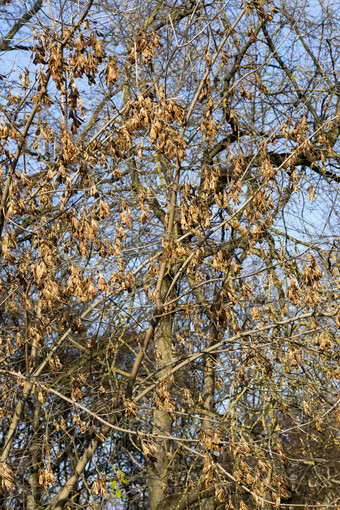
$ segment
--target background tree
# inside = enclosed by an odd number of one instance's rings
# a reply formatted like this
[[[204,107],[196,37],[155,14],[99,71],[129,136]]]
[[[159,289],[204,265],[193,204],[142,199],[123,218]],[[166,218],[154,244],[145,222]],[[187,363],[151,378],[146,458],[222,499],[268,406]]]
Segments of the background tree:
[[[78,3],[2,3],[1,140],[1,369],[1,507],[51,510],[115,508],[156,509],[338,508],[339,504],[339,289],[338,210],[340,110],[338,4],[321,2],[315,7],[288,2],[202,2]]]

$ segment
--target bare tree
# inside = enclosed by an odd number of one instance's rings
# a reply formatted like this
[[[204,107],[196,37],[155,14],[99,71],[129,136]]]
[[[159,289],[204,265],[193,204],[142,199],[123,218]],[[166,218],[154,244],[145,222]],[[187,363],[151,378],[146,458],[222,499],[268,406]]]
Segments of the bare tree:
[[[0,129],[1,199],[0,222],[1,244],[0,331],[1,353],[1,508],[60,510],[119,508],[160,510],[167,509],[338,508],[339,500],[339,211],[338,207],[340,114],[338,6],[321,1],[316,8],[291,2],[158,2],[94,2],[85,3],[1,3],[1,120]]]

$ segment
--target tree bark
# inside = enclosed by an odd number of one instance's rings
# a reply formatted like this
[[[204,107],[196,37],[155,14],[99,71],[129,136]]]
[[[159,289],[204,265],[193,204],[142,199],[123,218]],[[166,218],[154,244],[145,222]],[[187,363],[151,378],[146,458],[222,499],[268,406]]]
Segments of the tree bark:
[[[36,393],[34,396],[32,419],[32,427],[33,437],[30,449],[30,458],[31,462],[29,476],[29,492],[27,495],[27,510],[36,510],[40,508],[41,498],[39,480],[39,452],[41,452],[42,445],[38,443],[41,437],[39,430],[39,424],[40,410],[41,406],[39,402]]]
[[[169,460],[167,455],[169,450],[169,441],[165,439],[159,439],[154,442],[154,461],[149,463],[148,471],[149,510],[156,510],[165,499],[168,493],[168,476],[167,469]],[[154,344],[156,360],[157,374],[157,378],[160,379],[170,372],[173,360],[172,341],[172,324],[173,318],[170,314],[162,318],[154,336]],[[170,404],[166,397],[170,390],[171,380],[166,379],[156,390],[155,399],[155,408],[153,418],[153,434],[158,434],[163,436],[171,433],[172,425],[172,419],[169,410]],[[163,282],[162,291],[167,291],[171,283],[170,278],[166,276]]]

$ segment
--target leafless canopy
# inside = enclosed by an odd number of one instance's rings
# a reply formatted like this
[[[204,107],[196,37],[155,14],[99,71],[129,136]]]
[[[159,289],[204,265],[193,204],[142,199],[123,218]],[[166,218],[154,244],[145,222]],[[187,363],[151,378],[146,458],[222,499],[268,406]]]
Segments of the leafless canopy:
[[[339,447],[339,301],[340,64],[339,3],[335,1],[259,0],[163,0],[15,1],[0,0],[0,256],[0,481],[0,510],[103,510],[122,509],[179,510],[340,508]]]

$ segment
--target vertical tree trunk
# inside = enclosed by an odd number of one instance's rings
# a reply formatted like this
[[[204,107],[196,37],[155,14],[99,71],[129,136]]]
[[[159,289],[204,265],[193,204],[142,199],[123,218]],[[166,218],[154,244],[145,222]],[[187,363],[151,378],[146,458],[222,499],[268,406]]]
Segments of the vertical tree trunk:
[[[154,453],[155,461],[149,463],[148,473],[149,510],[156,510],[158,506],[166,497],[168,492],[168,476],[167,472],[169,459],[167,455],[169,448],[169,441],[165,439],[154,440],[154,445],[155,449]],[[172,344],[172,322],[173,318],[170,314],[162,318],[156,331],[154,337],[154,343],[156,360],[157,378],[163,378],[171,369],[171,363],[173,359]],[[155,396],[155,408],[153,418],[153,433],[163,436],[171,434],[172,424],[172,419],[169,411],[171,407],[171,399],[169,391],[171,383],[170,374],[168,378],[164,380],[157,389]],[[162,292],[166,292],[169,287],[171,281],[169,277],[164,277]],[[166,398],[170,397],[170,401]]]
[[[41,487],[39,484],[39,458],[41,454],[42,445],[40,444],[41,436],[39,432],[39,419],[41,406],[36,393],[33,398],[32,425],[32,439],[30,447],[30,456],[29,483],[29,491],[27,495],[27,510],[36,510],[40,508],[41,492]]]
[[[203,390],[203,405],[205,410],[210,412],[214,411],[215,391],[215,361],[211,355],[206,354],[204,360]],[[213,437],[215,430],[210,416],[207,416],[203,421],[202,428],[206,436]],[[203,510],[213,510],[215,507],[215,499],[213,495],[204,499],[201,504]],[[216,341],[217,335],[216,327],[213,323],[214,319],[211,315],[210,319],[211,321],[209,345]]]

